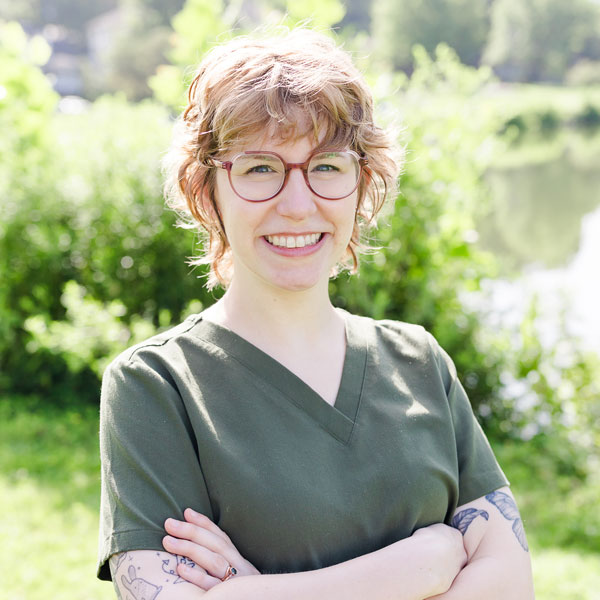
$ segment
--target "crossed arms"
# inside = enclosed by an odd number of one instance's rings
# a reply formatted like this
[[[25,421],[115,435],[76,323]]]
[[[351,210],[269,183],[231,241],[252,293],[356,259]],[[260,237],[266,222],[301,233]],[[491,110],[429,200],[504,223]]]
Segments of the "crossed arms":
[[[324,569],[290,574],[262,575],[241,556],[227,535],[206,517],[186,509],[184,522],[168,519],[165,525],[169,535],[164,542],[166,552],[138,550],[113,555],[110,560],[111,572],[118,598],[122,600],[192,600],[205,596],[207,600],[305,600],[322,597],[334,600],[479,600],[530,600],[534,598],[530,559],[522,522],[510,489],[505,487],[458,508],[452,521],[453,528],[438,524],[418,530],[410,537],[376,551]],[[224,582],[220,582],[230,563],[240,574]]]

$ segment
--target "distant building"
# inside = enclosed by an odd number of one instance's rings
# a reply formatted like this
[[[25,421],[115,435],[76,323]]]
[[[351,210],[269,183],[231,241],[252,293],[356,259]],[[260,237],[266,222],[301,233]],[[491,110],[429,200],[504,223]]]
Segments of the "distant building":
[[[80,32],[74,31],[60,25],[49,24],[43,27],[40,33],[50,45],[52,51],[49,61],[44,65],[43,69],[52,83],[55,90],[62,96],[73,95],[81,96],[84,92],[84,82],[82,72],[82,60],[86,52],[86,44],[84,36]]]
[[[117,8],[100,15],[89,21],[86,26],[85,36],[87,41],[87,56],[92,75],[101,88],[103,83],[109,75],[109,59],[110,53],[117,39],[125,33],[127,29],[127,9],[123,8]]]

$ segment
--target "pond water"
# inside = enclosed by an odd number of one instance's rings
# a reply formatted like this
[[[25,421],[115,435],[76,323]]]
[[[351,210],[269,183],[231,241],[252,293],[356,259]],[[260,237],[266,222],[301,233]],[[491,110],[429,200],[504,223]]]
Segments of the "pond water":
[[[600,156],[582,158],[565,151],[561,157],[534,164],[491,169],[487,176],[492,194],[491,211],[478,223],[479,245],[497,256],[501,265],[502,277],[487,283],[491,296],[492,318],[500,325],[516,325],[529,308],[533,296],[537,298],[539,313],[537,324],[540,338],[546,346],[556,343],[563,333],[580,338],[583,345],[600,353]]]

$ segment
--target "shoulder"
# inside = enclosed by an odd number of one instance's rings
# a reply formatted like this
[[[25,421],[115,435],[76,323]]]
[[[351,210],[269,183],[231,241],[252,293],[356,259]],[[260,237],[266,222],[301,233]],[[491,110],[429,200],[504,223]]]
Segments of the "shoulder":
[[[112,429],[129,427],[132,431],[136,428],[142,414],[147,423],[156,420],[158,428],[162,419],[172,420],[175,418],[186,419],[185,403],[182,394],[185,390],[185,377],[181,377],[186,370],[186,353],[194,340],[193,329],[200,319],[198,315],[193,315],[178,325],[156,335],[121,352],[108,366],[103,373],[100,400],[101,430],[109,423]]]
[[[200,319],[200,315],[192,315],[178,325],[162,332],[126,349],[113,359],[105,370],[102,378],[101,407],[109,405],[113,407],[123,404],[129,405],[136,404],[147,406],[150,402],[166,401],[178,404],[181,390],[181,373],[185,371],[190,347],[198,344],[193,331]]]
[[[111,361],[105,372],[105,377],[112,375],[119,371],[144,370],[144,367],[156,370],[161,370],[161,365],[166,366],[169,362],[176,361],[182,351],[181,347],[188,340],[193,339],[192,331],[201,319],[200,315],[191,315],[178,325],[157,334],[124,350]]]
[[[418,371],[430,374],[435,372],[443,381],[446,388],[457,375],[454,363],[432,334],[421,325],[388,319],[378,320],[367,317],[355,315],[347,315],[350,326],[362,336],[368,339],[371,351],[377,354],[381,362],[393,364],[403,364],[412,371]]]
[[[435,357],[443,351],[435,338],[421,325],[395,320],[388,319],[378,320],[367,317],[347,313],[346,317],[351,327],[359,331],[360,335],[369,337],[370,345],[374,344],[378,347],[385,346],[395,349],[399,353],[416,358],[425,359]]]

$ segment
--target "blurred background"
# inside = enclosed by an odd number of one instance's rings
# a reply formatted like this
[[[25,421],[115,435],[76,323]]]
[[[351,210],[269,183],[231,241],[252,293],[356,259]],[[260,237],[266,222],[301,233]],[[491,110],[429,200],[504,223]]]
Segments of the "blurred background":
[[[376,96],[379,119],[407,150],[399,195],[375,235],[383,251],[362,261],[360,277],[341,276],[330,284],[335,303],[357,313],[421,323],[433,333],[454,359],[477,413],[518,496],[532,551],[538,600],[600,599],[600,2],[596,0],[333,0],[93,0],[0,0],[0,529],[3,534],[1,599],[111,599],[112,585],[94,581],[99,498],[99,467],[97,443],[99,381],[104,367],[118,352],[212,303],[219,295],[204,291],[202,272],[188,268],[185,259],[198,251],[194,234],[175,227],[175,217],[162,206],[160,161],[196,63],[213,44],[265,24],[291,26],[307,20],[310,27],[332,28],[367,76]]]

